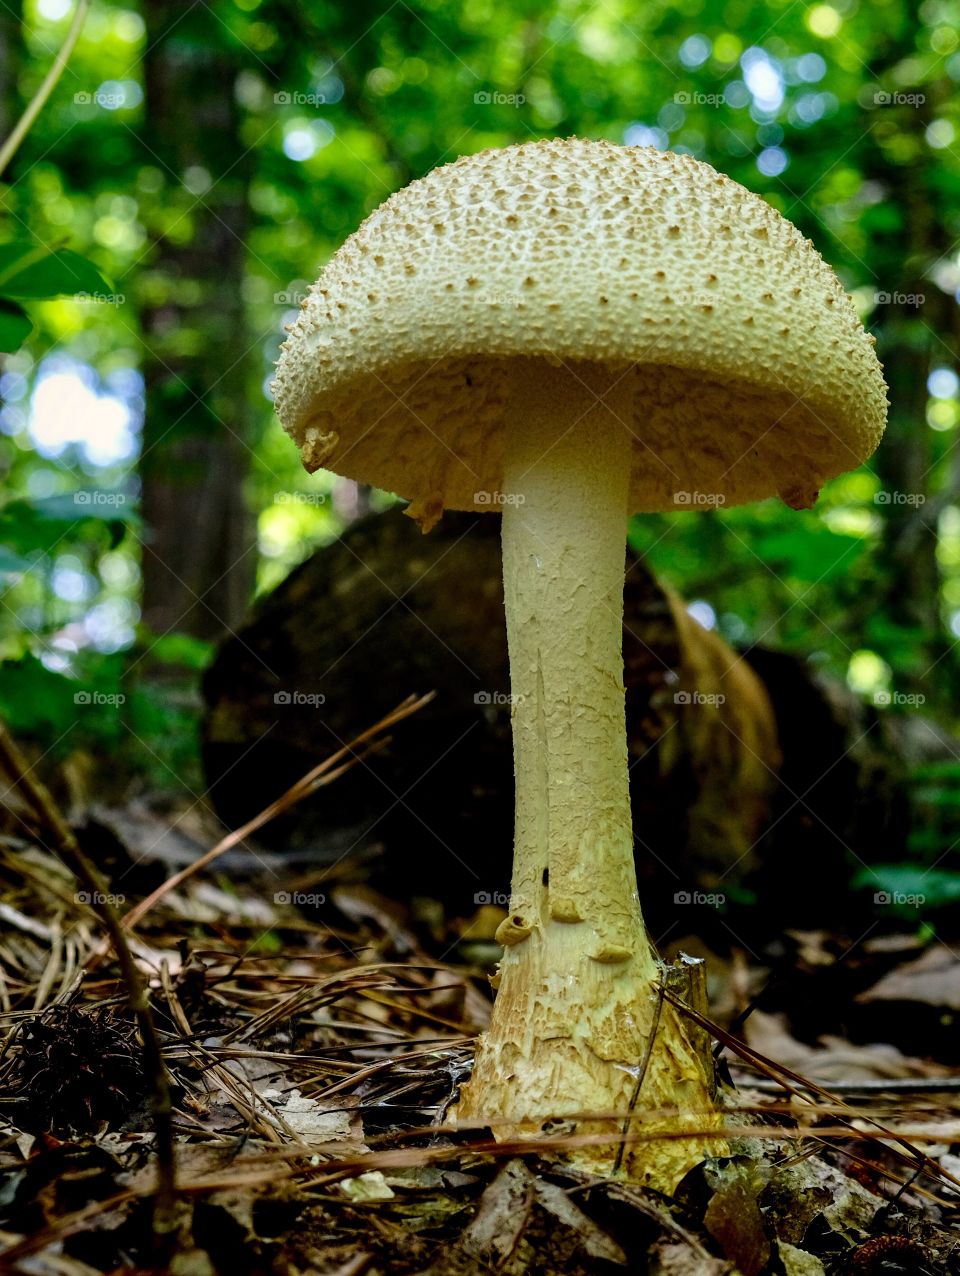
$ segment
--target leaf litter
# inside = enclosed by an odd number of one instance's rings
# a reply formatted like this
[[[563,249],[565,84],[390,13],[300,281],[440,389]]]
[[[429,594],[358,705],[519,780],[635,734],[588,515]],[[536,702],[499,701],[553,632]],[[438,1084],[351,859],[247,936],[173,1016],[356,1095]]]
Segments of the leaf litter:
[[[484,903],[473,918],[445,915],[442,904],[387,900],[343,865],[305,873],[295,889],[277,891],[277,863],[260,868],[252,829],[220,839],[210,853],[148,883],[126,917],[131,952],[147,986],[171,1089],[177,1187],[170,1253],[161,1269],[190,1276],[224,1273],[370,1273],[591,1273],[644,1271],[672,1275],[960,1272],[960,1091],[956,1057],[910,1053],[910,1003],[948,1013],[956,1003],[940,944],[918,951],[915,940],[863,946],[852,1016],[895,1001],[906,1027],[882,1043],[837,1033],[826,1009],[823,1032],[805,1040],[793,1022],[791,997],[760,1009],[752,1003],[770,972],[740,947],[711,964],[726,975],[716,1023],[691,1015],[714,1038],[732,1152],[693,1169],[670,1199],[619,1179],[590,1176],[562,1158],[585,1137],[560,1131],[537,1142],[495,1144],[486,1131],[454,1128],[449,1117],[488,1014],[496,914]],[[116,958],[71,874],[18,812],[6,811],[0,839],[0,1271],[65,1276],[158,1268],[150,1208],[156,1184],[156,1144],[139,1035]],[[121,853],[110,867],[118,895],[131,866],[149,864],[153,845],[184,847],[175,816],[148,816],[141,806],[110,824]],[[832,968],[839,937],[806,933],[797,937],[795,971],[814,988]],[[343,768],[342,755],[300,783],[292,801]],[[246,858],[224,875],[220,855],[246,851]],[[299,898],[323,899],[322,907],[298,906]]]

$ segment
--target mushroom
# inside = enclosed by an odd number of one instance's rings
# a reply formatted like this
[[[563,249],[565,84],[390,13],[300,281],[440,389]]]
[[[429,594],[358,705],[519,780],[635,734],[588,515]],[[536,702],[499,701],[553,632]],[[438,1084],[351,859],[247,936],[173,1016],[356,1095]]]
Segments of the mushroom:
[[[824,481],[859,464],[875,449],[885,424],[886,396],[880,365],[849,298],[811,243],[762,199],[690,156],[570,138],[486,151],[437,169],[389,198],[336,253],[311,291],[283,347],[275,384],[277,410],[310,471],[320,466],[410,498],[409,511],[427,531],[445,508],[501,513],[516,782],[514,870],[509,912],[497,934],[504,947],[490,1029],[480,1040],[473,1076],[460,1095],[459,1120],[489,1124],[498,1137],[541,1135],[553,1118],[595,1137],[580,1157],[667,1190],[717,1145],[718,1114],[686,1019],[662,990],[664,971],[644,930],[637,890],[629,799],[622,668],[622,602],[627,518],[631,513],[734,504],[778,495],[792,507],[810,506]],[[640,1134],[618,1152],[613,1136]],[[686,1138],[645,1139],[669,1130]]]

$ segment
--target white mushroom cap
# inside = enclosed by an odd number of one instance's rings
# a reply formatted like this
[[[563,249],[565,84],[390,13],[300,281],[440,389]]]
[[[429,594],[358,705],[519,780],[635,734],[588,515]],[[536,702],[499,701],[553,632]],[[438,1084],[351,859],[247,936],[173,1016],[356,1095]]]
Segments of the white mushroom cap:
[[[778,494],[791,505],[810,505],[823,481],[859,465],[876,448],[886,421],[886,389],[872,343],[836,276],[809,241],[762,199],[690,156],[571,138],[485,151],[438,169],[387,199],[341,247],[312,289],[281,353],[275,385],[277,411],[311,471],[322,466],[436,508],[480,509],[501,488],[504,430],[524,428],[510,411],[510,382],[531,358],[576,369],[588,361],[635,380],[631,510],[675,509],[677,491],[707,492],[729,505]]]

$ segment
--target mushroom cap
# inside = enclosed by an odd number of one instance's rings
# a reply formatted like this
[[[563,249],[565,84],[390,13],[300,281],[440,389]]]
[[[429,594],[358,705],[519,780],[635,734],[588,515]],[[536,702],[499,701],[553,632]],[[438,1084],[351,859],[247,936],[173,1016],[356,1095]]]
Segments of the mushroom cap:
[[[340,248],[311,289],[283,347],[275,380],[276,410],[310,471],[323,467],[437,508],[491,509],[502,486],[505,431],[524,428],[511,414],[510,385],[531,359],[554,364],[559,376],[577,377],[583,363],[609,369],[611,382],[633,378],[631,510],[675,509],[679,503],[736,504],[777,494],[793,506],[811,505],[823,481],[859,465],[877,447],[886,419],[886,390],[879,361],[848,296],[810,241],[760,197],[690,156],[570,137],[489,150],[439,168],[388,198]]]

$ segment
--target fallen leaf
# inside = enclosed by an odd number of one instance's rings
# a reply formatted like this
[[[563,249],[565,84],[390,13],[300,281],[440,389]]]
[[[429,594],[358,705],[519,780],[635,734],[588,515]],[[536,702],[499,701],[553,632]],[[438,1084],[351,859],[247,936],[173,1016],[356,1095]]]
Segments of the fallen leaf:
[[[522,1161],[510,1160],[501,1170],[482,1195],[476,1216],[464,1232],[460,1243],[467,1254],[495,1267],[504,1263],[516,1247],[530,1214],[535,1194],[533,1175]]]
[[[857,1045],[838,1037],[825,1035],[813,1046],[795,1039],[787,1028],[785,1016],[754,1011],[744,1025],[745,1038],[750,1046],[766,1056],[816,1082],[923,1077],[948,1074],[946,1069],[940,1069],[924,1060],[905,1055],[892,1044],[880,1043]]]
[[[900,1001],[913,1002],[960,1011],[960,958],[949,949],[940,945],[930,948],[918,958],[889,972],[870,988],[859,994],[857,1000],[864,1003]]]
[[[352,1200],[359,1202],[385,1201],[395,1199],[395,1194],[386,1181],[382,1172],[378,1171],[370,1171],[357,1177],[343,1180],[338,1185],[339,1189]]]
[[[537,1201],[557,1219],[575,1231],[581,1239],[585,1250],[590,1256],[617,1265],[625,1265],[626,1257],[621,1247],[577,1206],[567,1192],[558,1186],[542,1179],[537,1179],[535,1187]]]
[[[285,1093],[272,1089],[267,1089],[262,1092],[263,1099],[270,1103],[278,1115],[304,1144],[313,1145],[349,1138],[351,1134],[351,1112],[343,1110],[330,1110],[330,1103],[322,1104],[313,1098],[302,1096],[298,1088]]]
[[[722,1247],[724,1252],[746,1276],[758,1276],[767,1266],[770,1255],[770,1246],[758,1200],[768,1178],[755,1163],[744,1157],[736,1157],[724,1162],[707,1162],[704,1171],[707,1182],[714,1190],[704,1216],[705,1226]]]
[[[649,1276],[728,1276],[735,1271],[730,1263],[712,1256],[706,1256],[680,1241],[664,1241],[657,1244],[650,1252],[648,1270]]]
[[[783,1266],[785,1276],[824,1276],[825,1269],[819,1258],[812,1254],[784,1241],[777,1241],[777,1252]]]

